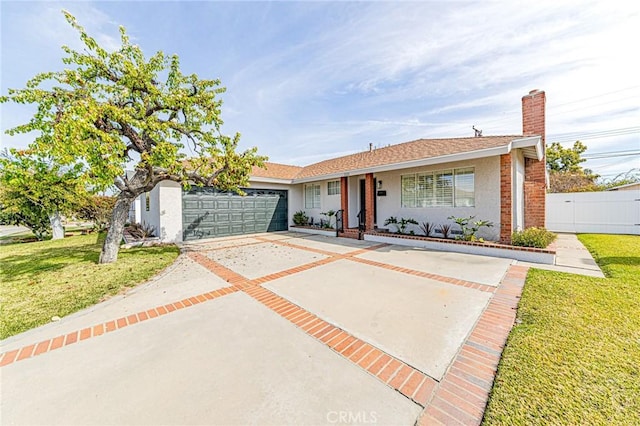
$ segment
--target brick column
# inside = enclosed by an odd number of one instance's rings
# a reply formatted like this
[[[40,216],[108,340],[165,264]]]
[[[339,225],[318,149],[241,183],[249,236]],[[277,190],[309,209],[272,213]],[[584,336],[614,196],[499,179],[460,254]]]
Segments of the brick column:
[[[349,220],[348,201],[348,177],[341,177],[340,184],[341,204],[341,208],[343,211],[343,218],[344,228],[347,229]]]
[[[526,158],[525,161],[524,201],[525,205],[524,212],[524,224],[525,228],[534,226],[539,227],[545,227],[546,177],[546,157],[544,156],[541,160]],[[523,135],[528,136],[535,135],[541,137],[542,142],[543,154],[545,151],[545,135],[546,131],[545,120],[545,114],[546,96],[544,91],[532,90],[529,94],[524,96],[522,100]]]
[[[375,191],[374,184],[374,178],[372,173],[367,173],[365,176],[365,207],[366,211],[365,218],[365,230],[372,230],[374,227],[374,201],[373,197],[375,196],[374,191]]]
[[[525,158],[525,165],[524,200],[525,205],[524,212],[524,224],[525,228],[532,227],[545,227],[546,211],[545,213],[546,190],[546,182],[545,161],[538,161],[537,159]]]
[[[505,154],[500,156],[500,242],[507,244],[510,244],[511,240],[512,226],[512,161],[511,154]]]

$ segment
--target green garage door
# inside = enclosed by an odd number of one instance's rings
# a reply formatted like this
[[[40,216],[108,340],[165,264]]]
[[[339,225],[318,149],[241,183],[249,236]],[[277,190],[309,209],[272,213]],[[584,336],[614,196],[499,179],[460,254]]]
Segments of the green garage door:
[[[210,187],[193,187],[183,193],[183,240],[191,240],[215,237],[287,230],[288,226],[288,214],[287,191],[279,190],[253,189],[242,189],[248,195],[242,196],[235,193],[222,192]]]

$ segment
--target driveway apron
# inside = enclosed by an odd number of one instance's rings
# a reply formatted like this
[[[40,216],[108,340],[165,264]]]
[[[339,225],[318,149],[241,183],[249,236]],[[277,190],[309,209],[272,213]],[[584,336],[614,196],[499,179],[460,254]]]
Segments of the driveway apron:
[[[187,243],[177,263],[152,281],[127,294],[2,342],[0,418],[3,424],[376,424],[480,423],[505,339],[512,325],[527,269],[502,259],[437,252],[350,240],[283,232]]]

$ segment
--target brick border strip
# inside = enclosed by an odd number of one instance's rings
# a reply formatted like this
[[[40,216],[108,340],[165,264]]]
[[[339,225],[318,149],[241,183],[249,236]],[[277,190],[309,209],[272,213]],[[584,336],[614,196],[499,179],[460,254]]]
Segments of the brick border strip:
[[[282,241],[278,241],[273,243],[275,244],[308,251],[329,256],[335,260],[339,260],[344,259],[385,269],[406,274],[435,280],[441,282],[456,285],[491,293],[496,293],[497,286],[492,286],[444,276],[440,275],[397,266],[393,266],[386,263],[355,257],[370,251],[375,251],[381,248],[389,246],[391,244],[383,243],[366,247],[342,254],[303,246]],[[291,273],[300,272],[310,268],[305,268],[298,270],[293,268],[285,272],[292,271]],[[283,275],[265,280],[264,282],[279,278],[291,274],[288,273]]]
[[[141,322],[165,315],[174,311],[186,308],[194,305],[221,297],[225,295],[237,292],[239,289],[232,286],[229,286],[178,301],[153,308],[103,323],[95,325],[42,341],[36,344],[29,345],[0,354],[0,367],[1,367],[55,350],[75,343],[102,335]]]
[[[515,321],[519,300],[525,283],[528,267],[512,265],[469,336],[454,359],[445,375],[436,388],[433,397],[423,412],[418,422],[420,426],[428,426],[441,424],[450,425],[479,425],[482,421],[504,346]]]
[[[244,289],[244,292],[283,318],[287,320],[309,335],[330,348],[347,360],[367,371],[375,377],[424,408],[431,397],[437,384],[436,380],[400,360],[338,327],[320,318],[303,308],[278,295],[263,287],[255,286]]]

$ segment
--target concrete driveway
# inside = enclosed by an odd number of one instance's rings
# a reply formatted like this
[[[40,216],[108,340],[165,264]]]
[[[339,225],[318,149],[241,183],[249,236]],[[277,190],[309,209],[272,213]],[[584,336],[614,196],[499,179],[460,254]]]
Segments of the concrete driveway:
[[[2,342],[0,421],[4,424],[383,424],[480,423],[504,341],[512,325],[526,270],[504,259],[429,251],[397,246],[284,232],[205,241],[183,245],[184,254],[164,273],[127,294]]]

